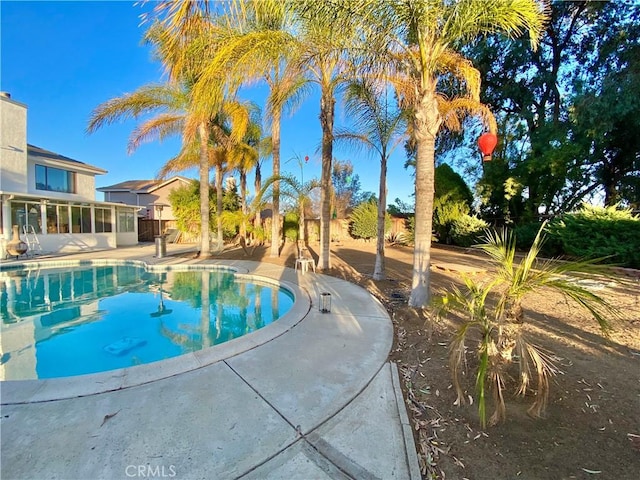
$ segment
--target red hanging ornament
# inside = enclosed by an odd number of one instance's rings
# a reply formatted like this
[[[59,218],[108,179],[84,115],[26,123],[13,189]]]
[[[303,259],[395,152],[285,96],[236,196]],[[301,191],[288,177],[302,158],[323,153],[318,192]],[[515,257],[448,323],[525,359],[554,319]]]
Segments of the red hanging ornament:
[[[497,144],[498,138],[496,134],[489,132],[481,135],[478,140],[478,145],[481,152],[483,156],[483,161],[486,162],[491,161],[491,157],[494,150]]]

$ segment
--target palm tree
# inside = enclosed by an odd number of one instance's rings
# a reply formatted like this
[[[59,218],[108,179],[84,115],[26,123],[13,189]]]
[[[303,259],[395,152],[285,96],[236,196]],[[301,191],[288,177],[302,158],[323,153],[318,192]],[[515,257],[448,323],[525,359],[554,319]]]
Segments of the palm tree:
[[[263,137],[260,142],[258,149],[259,156],[255,164],[254,179],[254,191],[256,195],[262,188],[262,165],[263,159],[271,155],[272,147],[272,141],[271,137]],[[264,238],[264,233],[257,234],[262,227],[261,213],[259,209],[254,212],[254,234],[253,241],[263,242]],[[274,192],[274,198],[276,195]]]
[[[395,148],[403,138],[403,134],[406,130],[406,117],[404,112],[389,105],[389,93],[383,84],[374,82],[370,80],[356,80],[349,84],[345,93],[345,110],[359,130],[353,132],[343,131],[336,134],[336,139],[354,142],[358,146],[362,146],[378,154],[380,159],[380,167],[376,257],[373,275],[373,280],[383,280],[385,276],[384,255],[385,237],[386,201],[386,183],[387,163],[390,156]]]
[[[255,156],[255,149],[242,141],[246,136],[249,127],[252,107],[250,103],[234,100],[228,100],[223,103],[220,111],[209,121],[208,142],[206,146],[207,164],[207,170],[212,166],[215,170],[217,242],[216,251],[221,251],[223,247],[223,223],[222,218],[223,196],[223,181],[225,172],[234,165],[240,164],[242,159],[250,154]],[[171,172],[181,171],[195,166],[199,161],[193,149],[187,150],[167,162],[159,172],[163,176]],[[207,197],[207,216],[209,211]]]
[[[430,277],[429,273],[434,189],[434,162],[436,137],[444,123],[446,114],[467,109],[464,104],[479,105],[480,74],[470,62],[458,53],[457,49],[466,42],[472,41],[480,35],[499,32],[515,37],[527,30],[533,47],[538,42],[546,17],[542,4],[536,0],[407,0],[390,2],[377,0],[345,0],[341,2],[317,2],[317,16],[342,27],[341,19],[360,27],[361,36],[359,68],[366,74],[381,72],[395,78],[394,85],[399,93],[402,104],[409,112],[409,129],[416,146],[416,161],[415,190],[416,196],[415,237],[412,289],[408,305],[415,307],[425,307],[430,299]],[[449,99],[439,92],[439,83],[444,80],[453,80],[452,84],[460,86],[463,93],[457,98]],[[449,115],[451,122],[455,115]]]
[[[260,109],[254,105],[249,106],[250,121],[242,144],[235,159],[234,168],[238,171],[240,179],[240,190],[242,217],[242,221],[240,227],[240,234],[243,239],[247,237],[247,227],[246,222],[248,217],[247,192],[247,173],[251,168],[256,167],[259,176],[260,145],[262,140],[261,114]]]
[[[336,96],[342,86],[351,78],[353,59],[349,58],[350,49],[357,45],[356,40],[360,25],[353,17],[342,13],[343,4],[347,12],[354,12],[348,8],[351,2],[318,2],[314,0],[300,0],[292,2],[296,16],[298,28],[298,64],[306,69],[309,80],[320,88],[320,120],[322,131],[322,153],[320,207],[320,252],[318,266],[321,270],[331,269],[330,248],[330,226],[331,216],[332,172],[335,108]]]
[[[435,141],[444,119],[443,111],[454,108],[466,100],[479,102],[480,75],[471,63],[456,51],[456,47],[463,42],[472,40],[483,34],[499,32],[514,36],[527,29],[533,47],[537,42],[545,21],[545,16],[540,3],[535,0],[470,0],[458,2],[451,2],[444,0],[426,0],[417,2],[389,2],[384,4],[385,22],[388,26],[387,35],[391,52],[401,50],[405,53],[400,67],[406,69],[410,89],[404,89],[403,101],[411,113],[411,131],[416,144],[416,189],[415,239],[412,287],[409,305],[415,307],[424,307],[430,301],[430,255],[434,193]],[[459,99],[450,100],[448,107],[442,95],[438,93],[438,81],[448,75],[461,83],[466,91]]]
[[[207,43],[201,40],[209,33],[208,6],[207,1],[175,0],[161,0],[155,4],[152,14],[146,14],[142,20],[153,22],[145,36],[145,40],[154,46],[156,55],[163,64],[169,76],[170,85],[187,85],[189,92],[188,115],[185,119],[183,135],[183,149],[177,158],[193,155],[194,144],[198,145],[199,160],[200,204],[200,222],[201,226],[200,255],[206,257],[211,255],[210,233],[209,176],[209,146],[211,123],[211,111],[215,112],[217,108],[210,108],[210,102],[195,103],[192,86],[198,77],[202,60],[208,52]],[[223,85],[221,81],[218,86],[218,90],[223,90]]]
[[[464,277],[465,289],[454,286],[439,301],[441,312],[455,312],[464,320],[455,335],[450,349],[450,365],[458,397],[456,403],[464,402],[464,394],[460,379],[464,365],[469,334],[474,330],[479,331],[478,350],[479,364],[477,368],[476,386],[481,424],[486,426],[486,390],[492,391],[495,409],[489,423],[494,424],[505,418],[505,409],[503,391],[509,378],[509,368],[516,364],[519,372],[516,392],[524,396],[531,383],[535,384],[535,399],[528,413],[538,417],[544,410],[548,396],[550,379],[557,371],[551,356],[532,344],[524,333],[526,318],[522,303],[527,294],[547,290],[554,290],[563,294],[591,314],[605,333],[610,327],[607,316],[617,316],[615,309],[604,299],[584,288],[577,281],[576,274],[589,273],[606,274],[605,268],[595,265],[593,261],[572,262],[538,261],[537,257],[543,244],[543,224],[529,252],[520,262],[516,261],[515,237],[506,231],[488,233],[483,244],[477,246],[489,255],[493,268],[488,279],[481,281],[468,277]]]
[[[217,37],[221,39],[217,52],[208,63],[194,89],[205,97],[221,76],[225,75],[229,84],[235,88],[263,79],[270,88],[266,106],[266,118],[270,120],[271,134],[272,175],[280,176],[280,134],[283,109],[288,108],[289,112],[294,111],[304,94],[306,81],[301,73],[300,67],[290,60],[297,54],[298,43],[292,32],[292,16],[289,3],[278,0],[237,0],[230,3],[228,8],[217,24]],[[277,181],[273,187],[272,241],[270,255],[276,258],[279,254],[279,230],[280,226],[279,211],[279,185]]]
[[[191,166],[200,164],[200,185],[201,207],[200,223],[201,239],[200,252],[205,257],[210,255],[209,226],[209,155],[208,151],[209,129],[204,123],[197,121],[196,117],[191,115],[190,106],[190,92],[183,86],[177,83],[169,83],[162,85],[146,85],[131,93],[110,100],[101,104],[92,111],[86,131],[91,134],[103,126],[131,118],[137,119],[149,113],[158,113],[155,117],[145,121],[134,129],[129,140],[128,149],[130,153],[136,150],[141,143],[154,139],[162,140],[173,134],[183,134],[183,145],[181,151],[171,162],[182,163],[189,161]],[[193,124],[197,124],[197,131],[193,131]],[[163,177],[164,167],[158,175]]]
[[[266,180],[262,188],[258,193],[254,201],[254,209],[260,209],[265,198],[272,198],[274,194],[274,186],[277,182],[281,188],[279,193],[283,198],[289,198],[298,210],[299,226],[298,240],[303,246],[305,243],[305,211],[308,207],[311,201],[311,194],[316,188],[320,187],[320,183],[314,179],[303,183],[297,180],[294,176],[286,175],[272,176]]]

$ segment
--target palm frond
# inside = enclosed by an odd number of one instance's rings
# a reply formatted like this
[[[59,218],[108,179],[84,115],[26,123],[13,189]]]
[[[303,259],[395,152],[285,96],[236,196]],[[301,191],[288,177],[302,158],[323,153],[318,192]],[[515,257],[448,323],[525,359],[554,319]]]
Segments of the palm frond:
[[[481,35],[496,33],[502,33],[512,38],[520,36],[526,31],[529,35],[532,48],[536,48],[548,18],[548,9],[545,4],[534,0],[465,0],[448,3],[443,16],[446,20],[443,25],[440,34],[441,41],[446,44],[452,44],[472,40]]]
[[[106,125],[109,125],[118,121],[125,121],[129,119],[137,119],[142,115],[154,112],[158,110],[165,110],[176,113],[187,107],[187,98],[183,91],[173,85],[145,85],[134,92],[107,101],[101,104],[93,110],[90,116],[87,128],[87,133],[92,133]]]
[[[193,142],[183,145],[180,152],[174,157],[168,160],[161,168],[157,174],[157,178],[161,179],[166,178],[169,174],[183,171],[198,165],[200,160],[200,156],[199,147],[197,142]]]
[[[438,108],[443,120],[444,127],[453,132],[462,130],[462,123],[465,118],[469,116],[474,116],[479,117],[488,131],[497,132],[497,125],[495,117],[489,108],[480,102],[470,98],[455,98],[450,100],[442,96],[438,96]]]
[[[167,113],[152,118],[136,127],[131,134],[128,145],[128,152],[130,153],[136,150],[142,143],[154,140],[162,141],[168,137],[181,133],[184,127],[184,115]]]
[[[480,100],[480,89],[481,81],[480,72],[473,66],[472,62],[454,50],[446,49],[440,55],[437,62],[438,73],[442,74],[444,73],[452,75],[466,86],[466,90],[469,98],[477,102]]]

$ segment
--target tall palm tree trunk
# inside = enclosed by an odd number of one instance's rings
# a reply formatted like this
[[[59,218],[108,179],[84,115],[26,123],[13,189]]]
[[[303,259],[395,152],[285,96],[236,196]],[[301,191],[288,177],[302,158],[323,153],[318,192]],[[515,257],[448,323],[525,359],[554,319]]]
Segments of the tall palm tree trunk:
[[[256,196],[260,192],[262,187],[261,170],[261,166],[259,160],[255,166],[254,185],[254,189]],[[260,208],[259,207],[255,213],[254,222],[254,232],[257,232],[260,227],[261,227],[262,223]],[[257,241],[257,238],[254,233],[253,238],[253,242]]]
[[[432,233],[435,175],[435,140],[441,121],[435,96],[435,82],[433,82],[434,87],[424,94],[414,118],[414,133],[417,146],[415,186],[416,191],[414,256],[413,260],[412,287],[408,305],[415,308],[425,307],[430,302],[430,253]]]
[[[201,243],[200,248],[201,256],[206,257],[211,256],[210,239],[210,224],[209,220],[210,216],[209,193],[209,158],[208,153],[209,133],[206,123],[201,123],[198,128],[200,139],[200,158],[199,171],[200,193],[200,207],[201,229]]]
[[[280,184],[279,180],[273,183],[272,209],[271,244],[270,257],[278,257],[280,252],[280,216],[279,214]],[[272,151],[273,167],[272,176],[280,176],[280,127],[281,113],[279,109],[274,109],[272,121]]]
[[[299,244],[303,249],[305,245],[305,217],[304,212],[305,206],[305,202],[301,202],[300,206],[299,221]]]
[[[242,219],[240,227],[240,233],[241,237],[246,239],[247,229],[246,223],[247,211],[247,174],[245,169],[241,168],[239,173],[240,181],[241,208],[242,215]]]
[[[373,280],[384,280],[385,276],[385,253],[384,249],[385,245],[385,228],[386,206],[386,185],[387,163],[387,156],[384,150],[381,159],[381,167],[379,183],[379,200],[378,207],[377,230],[377,237],[376,256],[373,275]]]
[[[321,193],[320,232],[320,247],[319,264],[318,266],[320,270],[327,270],[331,268],[330,251],[331,191],[332,150],[333,144],[333,133],[335,102],[333,95],[329,92],[323,91],[321,99],[321,105],[320,120],[322,128],[322,158],[321,181]]]
[[[217,244],[216,251],[221,252],[223,248],[223,233],[222,220],[223,198],[223,189],[222,185],[223,175],[223,170],[221,165],[216,165],[216,201],[217,199],[216,208],[217,234]]]

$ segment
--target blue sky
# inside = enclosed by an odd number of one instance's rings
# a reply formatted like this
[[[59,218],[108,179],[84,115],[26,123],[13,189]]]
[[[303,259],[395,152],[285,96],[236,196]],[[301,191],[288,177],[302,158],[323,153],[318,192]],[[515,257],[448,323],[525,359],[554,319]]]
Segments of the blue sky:
[[[10,92],[12,99],[28,106],[27,143],[106,169],[109,173],[96,178],[96,187],[114,184],[125,180],[153,178],[162,165],[179,151],[180,139],[145,144],[130,156],[126,150],[127,140],[136,123],[132,121],[107,126],[90,136],[85,133],[87,121],[92,110],[100,103],[134,90],[142,85],[164,81],[161,65],[153,60],[150,49],[140,43],[145,28],[140,26],[140,14],[150,9],[150,5],[135,6],[134,2],[120,1],[95,2],[91,1],[2,1],[0,5],[1,37],[0,90]],[[282,122],[282,170],[300,176],[300,168],[294,157],[310,156],[310,160],[304,170],[304,178],[320,177],[320,155],[317,151],[321,136],[319,121],[319,95],[309,97],[295,115]],[[379,160],[363,152],[355,152],[334,145],[334,158],[351,161],[365,191],[378,192]],[[389,165],[388,180],[388,203],[392,203],[397,196],[408,203],[413,190],[413,179],[404,166],[404,151],[401,144]],[[261,105],[264,88],[254,88],[246,94]],[[346,121],[339,104],[336,113],[336,127],[344,126]],[[263,165],[263,179],[270,175],[271,164],[267,159]],[[186,171],[183,175],[196,178],[196,171]]]

